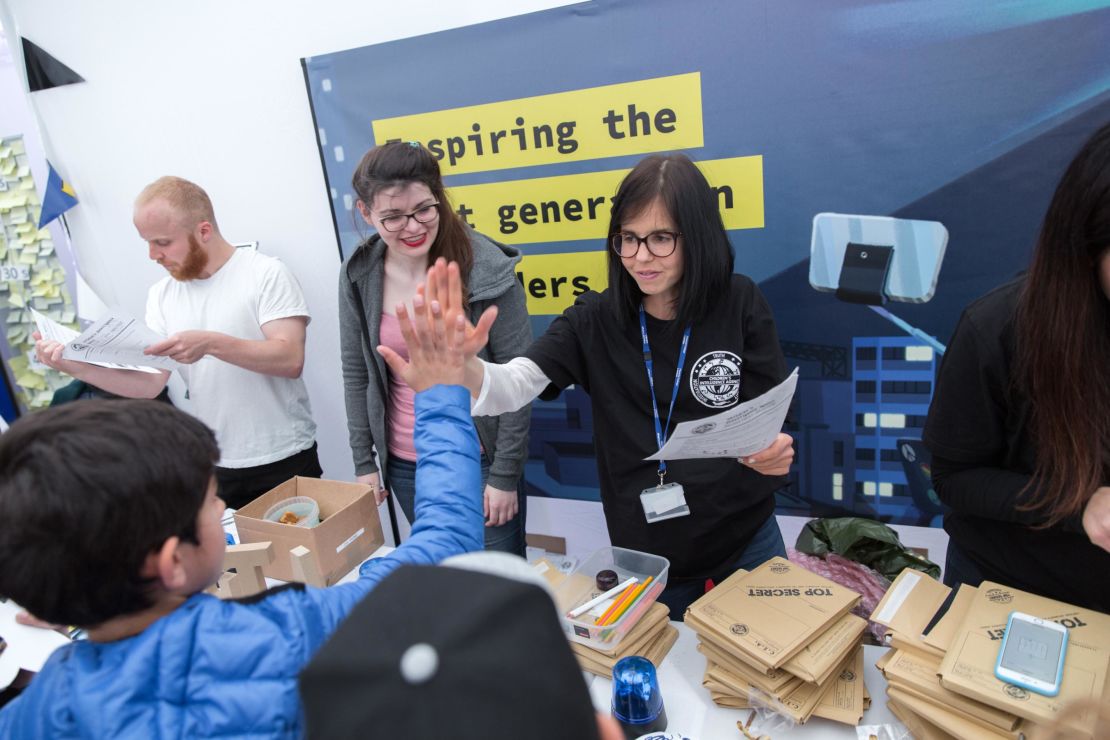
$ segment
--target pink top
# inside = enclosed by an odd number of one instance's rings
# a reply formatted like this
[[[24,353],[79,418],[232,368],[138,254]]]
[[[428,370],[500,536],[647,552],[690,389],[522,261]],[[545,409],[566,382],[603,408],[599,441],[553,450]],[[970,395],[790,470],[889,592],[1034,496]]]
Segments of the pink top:
[[[387,420],[389,441],[388,448],[390,454],[407,461],[415,461],[417,457],[414,445],[414,391],[404,380],[389,372],[389,398]],[[400,330],[398,319],[394,316],[383,313],[380,325],[380,343],[394,350],[407,361],[409,354]]]

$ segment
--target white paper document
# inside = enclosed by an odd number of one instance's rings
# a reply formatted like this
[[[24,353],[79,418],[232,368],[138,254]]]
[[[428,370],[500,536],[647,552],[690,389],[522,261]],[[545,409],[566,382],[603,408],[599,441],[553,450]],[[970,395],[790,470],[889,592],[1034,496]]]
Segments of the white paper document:
[[[661,450],[645,460],[667,460],[728,457],[745,457],[765,449],[773,442],[781,430],[797,385],[798,372],[797,368],[781,383],[757,398],[747,401],[719,414],[701,419],[677,424]]]
[[[113,369],[124,369],[152,373],[158,372],[157,367],[172,371],[180,365],[170,358],[144,355],[142,349],[164,339],[131,317],[117,313],[110,313],[80,333],[68,328],[32,309],[36,327],[43,338],[58,341],[64,345],[63,357]]]

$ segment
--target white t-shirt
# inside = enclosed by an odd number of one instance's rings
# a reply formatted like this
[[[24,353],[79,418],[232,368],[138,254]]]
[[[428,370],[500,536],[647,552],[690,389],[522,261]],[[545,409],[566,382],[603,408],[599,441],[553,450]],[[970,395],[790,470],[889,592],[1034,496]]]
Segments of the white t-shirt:
[[[312,446],[315,434],[307,390],[302,380],[271,376],[248,370],[208,356],[191,365],[182,365],[182,375],[187,386],[191,412],[214,430],[221,452],[220,467],[246,468],[281,460]],[[277,319],[310,315],[300,287],[288,268],[277,259],[240,247],[212,277],[181,282],[168,275],[149,289],[145,321],[153,331],[166,336],[185,330],[209,330],[248,340],[265,340],[261,325]]]

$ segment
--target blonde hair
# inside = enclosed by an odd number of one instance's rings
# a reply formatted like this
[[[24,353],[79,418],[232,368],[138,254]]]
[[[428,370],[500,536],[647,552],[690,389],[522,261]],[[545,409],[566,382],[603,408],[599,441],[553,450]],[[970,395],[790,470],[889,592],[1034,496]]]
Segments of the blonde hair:
[[[174,176],[163,176],[145,187],[136,199],[135,206],[140,207],[156,200],[163,200],[181,216],[187,227],[191,228],[204,221],[210,222],[215,230],[219,232],[211,201],[206,193],[201,187],[186,179]]]

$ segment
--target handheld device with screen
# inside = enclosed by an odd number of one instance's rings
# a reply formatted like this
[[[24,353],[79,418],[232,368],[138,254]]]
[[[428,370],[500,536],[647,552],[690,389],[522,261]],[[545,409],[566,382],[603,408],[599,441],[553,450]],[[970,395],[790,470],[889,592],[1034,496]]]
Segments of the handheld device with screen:
[[[1068,629],[1059,624],[1019,612],[1012,612],[1009,617],[1004,637],[995,668],[995,674],[999,679],[1045,696],[1055,696],[1059,693],[1068,637]]]

